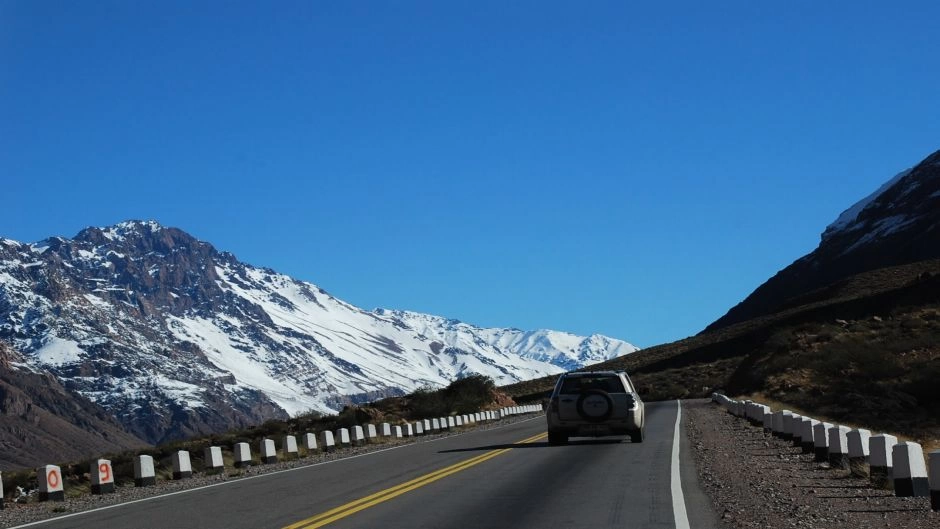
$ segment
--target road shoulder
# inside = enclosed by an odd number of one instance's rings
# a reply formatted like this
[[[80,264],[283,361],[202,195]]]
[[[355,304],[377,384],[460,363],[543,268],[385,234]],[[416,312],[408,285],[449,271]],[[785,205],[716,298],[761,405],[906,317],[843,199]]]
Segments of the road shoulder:
[[[685,400],[682,405],[687,417],[687,429],[700,482],[719,516],[719,527],[726,529],[765,527],[849,527],[853,529],[886,528],[927,529],[940,527],[940,513],[931,513],[928,498],[895,498],[892,492],[869,488],[867,479],[851,477],[847,471],[834,470],[815,462],[812,455],[805,455],[791,444],[764,434],[762,429],[737,418],[706,400]]]

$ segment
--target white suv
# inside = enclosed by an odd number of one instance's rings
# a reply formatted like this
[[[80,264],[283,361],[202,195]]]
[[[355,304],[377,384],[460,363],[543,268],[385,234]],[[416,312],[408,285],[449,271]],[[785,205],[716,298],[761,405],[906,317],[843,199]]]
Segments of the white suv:
[[[581,371],[561,374],[552,393],[547,414],[548,442],[553,445],[567,443],[569,436],[585,436],[596,437],[614,435],[629,435],[633,443],[643,442],[644,433],[644,405],[627,374],[622,371]]]

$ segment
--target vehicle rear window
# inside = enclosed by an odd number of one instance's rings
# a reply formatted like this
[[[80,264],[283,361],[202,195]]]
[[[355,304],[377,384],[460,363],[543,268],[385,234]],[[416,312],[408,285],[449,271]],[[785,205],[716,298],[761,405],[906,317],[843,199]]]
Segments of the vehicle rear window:
[[[561,386],[560,393],[565,394],[577,394],[590,389],[597,389],[605,391],[609,393],[625,393],[623,386],[618,376],[598,376],[594,377],[590,376],[566,377]]]

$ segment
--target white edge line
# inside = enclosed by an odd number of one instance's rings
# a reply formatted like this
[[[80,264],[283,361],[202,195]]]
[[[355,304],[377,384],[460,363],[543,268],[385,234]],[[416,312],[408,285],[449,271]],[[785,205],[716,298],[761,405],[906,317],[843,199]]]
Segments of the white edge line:
[[[352,459],[369,456],[418,444],[413,442],[401,445],[337,459],[251,476],[234,479],[222,482],[129,501],[41,520],[7,528],[8,529],[19,529],[62,520],[139,503],[150,501],[236,483],[241,483],[249,480],[268,477],[290,472],[309,469],[314,467],[346,461]],[[537,419],[544,415],[538,416],[485,430],[474,430],[423,442],[430,443],[478,432],[496,430]]]
[[[677,400],[677,414],[673,440],[671,475],[671,492],[675,524],[676,529],[690,529],[684,496],[682,491],[680,471],[679,451],[680,439],[681,409],[681,401]]]

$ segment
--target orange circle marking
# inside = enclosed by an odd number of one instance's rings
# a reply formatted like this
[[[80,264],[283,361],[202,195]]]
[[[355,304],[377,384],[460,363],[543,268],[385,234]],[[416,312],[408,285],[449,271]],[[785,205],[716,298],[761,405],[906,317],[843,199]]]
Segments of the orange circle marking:
[[[110,482],[111,480],[110,466],[105,463],[99,464],[99,471],[101,478],[101,482]]]
[[[54,489],[58,487],[60,483],[58,472],[55,470],[53,470],[47,474],[47,483],[50,488]]]

